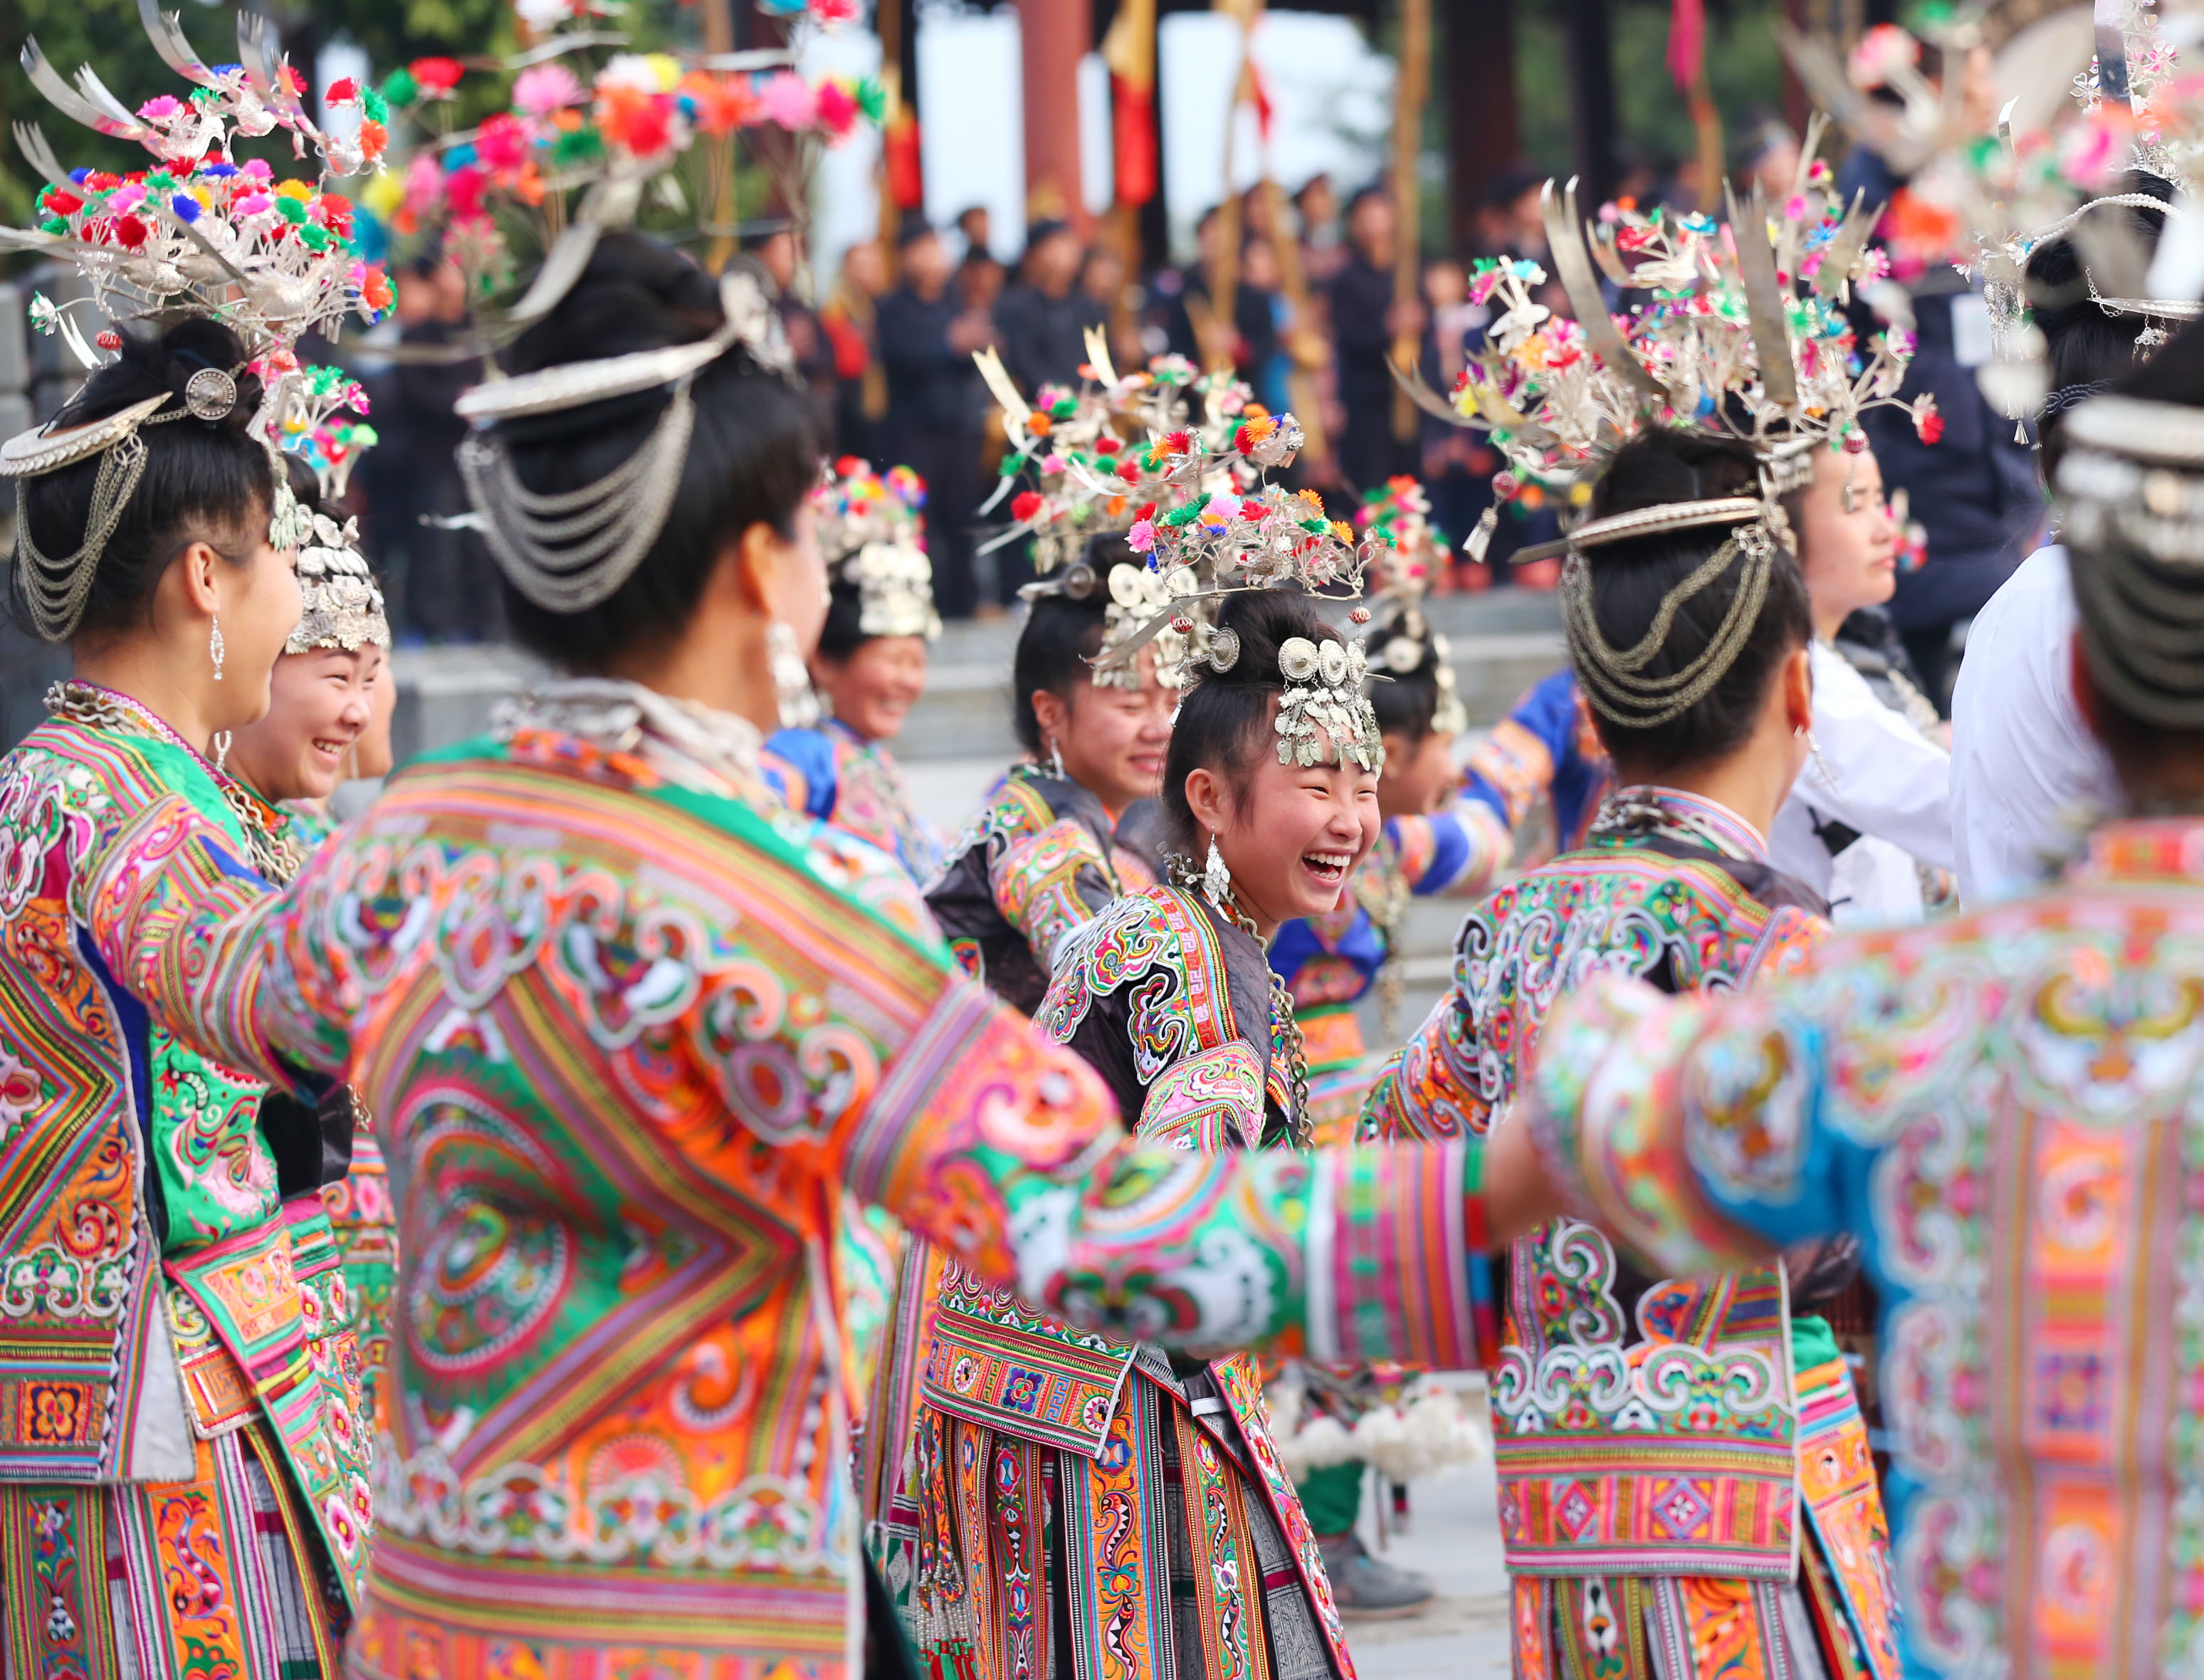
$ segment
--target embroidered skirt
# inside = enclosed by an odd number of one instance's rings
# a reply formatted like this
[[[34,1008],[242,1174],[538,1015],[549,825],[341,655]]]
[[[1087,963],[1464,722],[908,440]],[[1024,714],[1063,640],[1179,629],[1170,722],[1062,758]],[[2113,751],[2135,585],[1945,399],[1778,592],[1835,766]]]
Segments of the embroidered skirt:
[[[1319,1614],[1243,1439],[1206,1371],[1174,1382],[1159,1381],[1144,1361],[1129,1375],[1100,1452],[1093,1458],[926,1409],[921,1412],[911,1468],[915,1497],[896,1500],[896,1517],[915,1526],[908,1613],[922,1658],[942,1680],[1335,1680],[1338,1673]]]
[[[334,1680],[349,1616],[319,1537],[264,1424],[259,1423],[195,1445],[198,1475],[191,1482],[72,1487],[0,1485],[0,1671],[11,1677],[65,1675],[87,1680],[176,1680],[215,1674],[246,1680]]]

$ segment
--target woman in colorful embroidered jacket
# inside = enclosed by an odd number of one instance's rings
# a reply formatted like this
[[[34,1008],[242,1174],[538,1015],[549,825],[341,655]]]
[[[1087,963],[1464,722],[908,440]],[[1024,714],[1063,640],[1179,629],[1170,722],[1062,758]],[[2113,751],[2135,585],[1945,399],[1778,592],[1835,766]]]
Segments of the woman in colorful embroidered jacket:
[[[815,727],[782,729],[769,739],[764,762],[768,779],[791,806],[875,846],[897,860],[918,886],[932,879],[939,861],[940,838],[912,807],[899,770],[886,748],[925,690],[928,645],[940,632],[922,533],[923,482],[907,467],[893,468],[883,477],[860,458],[844,457],[814,497],[821,547],[827,565],[830,605],[809,675],[826,714]]]
[[[1839,933],[1804,972],[1731,997],[1664,1000],[1621,979],[1597,979],[1555,1014],[1520,1110],[1583,1216],[1597,1218],[1646,1263],[1697,1271],[1839,1230],[1857,1233],[1885,1304],[1882,1344],[1895,1437],[1889,1481],[1907,1673],[2116,1676],[2179,1671],[2204,1637],[2195,1526],[2204,1497],[2195,1442],[2197,1352],[2186,1280],[2204,1227],[2204,1207],[2192,1193],[2204,998],[2204,636],[2196,538],[2204,488],[2204,338],[2192,327],[2141,368],[2064,416],[2060,523],[2079,612],[2074,690],[2112,760],[2134,814],[2105,822],[2066,880],[2041,894],[1925,926]]]
[[[7,1275],[20,1281],[0,1346],[1,1665],[9,1674],[177,1677],[218,1669],[252,1680],[334,1671],[366,1557],[370,1523],[367,1428],[341,1272],[318,1193],[345,1169],[342,1126],[326,1141],[311,1105],[264,1114],[262,1080],[183,1044],[121,991],[79,939],[68,907],[98,826],[177,800],[254,869],[278,868],[283,816],[220,764],[222,743],[269,707],[271,670],[299,615],[294,506],[248,427],[263,394],[229,329],[192,320],[157,338],[132,330],[50,427],[8,441],[0,464],[19,489],[15,606],[27,629],[71,648],[76,677],[48,696],[55,715],[0,763],[0,1225]]]
[[[918,1441],[923,1530],[913,1611],[927,1658],[986,1679],[1121,1669],[1141,1680],[1196,1672],[1312,1680],[1351,1671],[1318,1550],[1268,1435],[1257,1367],[1245,1354],[1209,1364],[1070,1327],[955,1265],[945,1278],[924,1380]],[[1035,1023],[1099,1069],[1135,1137],[1190,1151],[1288,1150],[1306,1140],[1307,1089],[1289,1000],[1265,961],[1264,942],[1285,919],[1330,910],[1376,837],[1378,738],[1346,645],[1304,596],[1269,590],[1229,598],[1172,732],[1162,800],[1171,877],[1112,902],[1069,941]],[[1444,1262],[1410,1228],[1388,1263],[1408,1273]]]
[[[1356,1006],[1374,984],[1380,992],[1381,1030],[1389,1044],[1397,1042],[1395,947],[1411,896],[1480,895],[1512,856],[1512,837],[1486,802],[1462,794],[1452,746],[1467,722],[1455,686],[1445,639],[1432,630],[1414,600],[1382,600],[1367,643],[1372,671],[1368,690],[1386,750],[1377,796],[1383,824],[1378,839],[1334,911],[1324,917],[1289,920],[1270,944],[1270,961],[1287,983],[1307,1050],[1312,1143],[1320,1147],[1353,1137],[1371,1084],[1383,1063],[1365,1045]]]
[[[273,670],[270,707],[262,718],[234,732],[227,763],[231,773],[284,814],[285,857],[263,872],[279,886],[330,837],[335,826],[328,802],[338,784],[355,772],[386,773],[388,740],[370,738],[378,719],[384,720],[390,635],[382,595],[358,547],[357,528],[322,501],[314,474],[293,456],[288,458],[293,493],[310,522],[297,559],[302,612]],[[396,1229],[384,1161],[372,1124],[348,1086],[336,1083],[317,1105],[331,1115],[325,1145],[348,1142],[348,1155],[331,1161],[322,1190],[349,1292],[367,1416],[376,1419],[382,1375],[388,1364],[390,1304],[396,1273]],[[274,1090],[264,1101],[263,1131],[274,1131],[270,1115],[288,1115],[292,1124],[313,1119],[289,1093]],[[362,747],[384,756],[360,762]],[[389,1427],[377,1418],[378,1436]]]
[[[1113,571],[1144,569],[1120,534],[1089,538],[1080,559],[1044,583],[1027,587],[1031,603],[1014,655],[1012,704],[1018,739],[1030,755],[996,784],[957,843],[927,900],[960,963],[1005,1000],[1029,1015],[1040,1006],[1063,942],[1107,903],[1154,880],[1158,866],[1141,833],[1153,807],[1177,695],[1173,675],[1146,649],[1131,662],[1099,671],[1091,663],[1104,644],[1105,621],[1116,612],[1109,583]]]
[[[1210,1346],[1265,1342],[1303,1317],[1330,1358],[1471,1363],[1477,1251],[1544,1206],[1534,1158],[1459,1144],[1303,1157],[1143,1155],[1127,1145],[1104,1082],[955,967],[940,942],[868,907],[910,888],[881,854],[787,811],[761,782],[757,754],[777,709],[767,646],[816,636],[824,592],[807,502],[816,470],[803,399],[762,365],[786,365],[765,293],[740,264],[717,287],[684,256],[633,234],[604,234],[573,288],[507,353],[511,374],[462,398],[476,425],[461,464],[488,527],[515,635],[576,675],[540,689],[501,733],[414,763],[275,896],[239,864],[238,843],[171,800],[122,824],[79,898],[94,943],[161,1015],[237,1064],[293,1085],[300,1065],[347,1077],[378,1117],[401,1186],[402,1257],[381,1534],[350,1668],[357,1677],[608,1672],[644,1663],[686,1680],[775,1670],[834,1680],[856,1671],[860,1579],[847,1438],[854,1368],[830,1239],[845,1192],[886,1207],[985,1280],[1055,1308]],[[1401,1223],[1436,1252],[1425,1298],[1395,1293]],[[1239,1308],[1197,1280],[1229,1252]],[[1137,1276],[1196,1281],[1183,1302]],[[564,500],[548,526],[534,499],[555,485]]]
[[[1525,1676],[1714,1676],[1737,1671],[1898,1674],[1882,1516],[1852,1385],[1826,1324],[1798,1310],[1849,1280],[1842,1257],[1713,1279],[1657,1281],[1619,1267],[1605,1238],[1589,1226],[1564,1221],[1518,1243],[1511,1257],[1506,1349],[1492,1388],[1504,1542],[1514,1577],[1516,1665]],[[1798,962],[1824,932],[1819,900],[1769,864],[1766,830],[1807,754],[1809,600],[1751,451],[1741,444],[1655,429],[1621,448],[1595,488],[1591,521],[1574,533],[1561,587],[1573,660],[1622,786],[1600,809],[1588,845],[1527,873],[1471,913],[1460,938],[1454,987],[1372,1091],[1367,1125],[1383,1138],[1482,1135],[1509,1102],[1553,1000],[1593,972],[1636,973],[1670,991],[1724,991]],[[1605,1368],[1629,1376],[1585,1393],[1574,1374]]]
[[[1286,983],[1303,1039],[1309,1084],[1312,1144],[1320,1148],[1353,1137],[1370,1086],[1387,1056],[1366,1049],[1357,1009],[1373,984],[1379,993],[1380,1031],[1388,1044],[1397,1043],[1397,939],[1412,896],[1482,894],[1510,855],[1511,840],[1487,804],[1461,795],[1452,743],[1466,725],[1445,645],[1422,615],[1417,591],[1381,595],[1367,645],[1373,675],[1366,686],[1385,751],[1377,795],[1383,824],[1378,838],[1330,914],[1287,921],[1270,942],[1270,961]],[[1310,1471],[1295,1489],[1322,1549],[1333,1592],[1345,1619],[1410,1615],[1429,1603],[1434,1592],[1427,1582],[1369,1554],[1356,1533],[1366,1467],[1359,1457]],[[1371,1373],[1325,1373],[1306,1371],[1310,1416],[1334,1417],[1349,1427],[1384,1401]]]

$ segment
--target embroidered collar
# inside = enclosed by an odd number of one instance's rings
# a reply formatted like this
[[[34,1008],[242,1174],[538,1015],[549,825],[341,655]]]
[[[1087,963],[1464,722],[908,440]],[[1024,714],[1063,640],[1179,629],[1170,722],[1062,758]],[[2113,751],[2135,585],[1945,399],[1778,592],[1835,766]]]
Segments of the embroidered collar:
[[[52,683],[43,698],[54,718],[84,727],[157,740],[184,751],[198,762],[240,824],[254,867],[264,878],[280,885],[296,875],[303,860],[287,835],[287,816],[246,784],[211,761],[141,702],[124,693],[79,679]]]
[[[2185,879],[2204,883],[2204,815],[2170,815],[2115,819],[2095,829],[2077,873],[2084,877],[2108,880]]]
[[[1754,825],[1721,803],[1680,790],[1641,784],[1616,790],[1603,801],[1587,832],[1587,840],[1622,844],[1658,836],[1709,848],[1725,858],[1766,863],[1769,856],[1768,841]]]
[[[715,793],[732,786],[748,796],[764,787],[759,758],[765,737],[755,724],[736,714],[676,699],[624,678],[573,677],[546,683],[500,709],[492,725],[499,738],[508,741],[523,731],[537,730],[574,736],[609,751],[642,754],[670,779]]]

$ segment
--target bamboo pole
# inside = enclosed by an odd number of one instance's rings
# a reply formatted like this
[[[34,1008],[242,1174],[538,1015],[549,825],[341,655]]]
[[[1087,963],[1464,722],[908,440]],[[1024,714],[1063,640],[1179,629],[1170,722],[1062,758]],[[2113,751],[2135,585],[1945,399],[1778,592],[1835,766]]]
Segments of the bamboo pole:
[[[726,137],[724,159],[713,215],[723,231],[715,235],[708,249],[708,267],[714,274],[723,272],[736,247],[732,230],[737,224],[735,179],[739,142],[732,131]],[[718,55],[733,52],[735,42],[733,8],[736,0],[702,0],[702,21],[707,54]]]
[[[1410,303],[1417,297],[1419,277],[1420,234],[1420,187],[1418,168],[1421,147],[1422,115],[1428,86],[1431,47],[1431,0],[1401,0],[1402,43],[1396,98],[1393,188],[1397,229],[1394,294],[1396,309]],[[1391,425],[1396,441],[1409,441],[1419,435],[1419,412],[1406,393],[1395,387]],[[1418,335],[1404,331],[1395,336],[1392,353],[1396,365],[1413,369],[1421,349]]]

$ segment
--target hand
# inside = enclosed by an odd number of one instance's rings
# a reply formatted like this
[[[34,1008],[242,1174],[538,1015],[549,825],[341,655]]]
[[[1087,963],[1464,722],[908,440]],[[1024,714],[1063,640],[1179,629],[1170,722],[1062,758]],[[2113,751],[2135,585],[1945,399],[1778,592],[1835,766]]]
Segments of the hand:
[[[1514,1239],[1554,1220],[1567,1211],[1532,1140],[1531,1127],[1520,1116],[1505,1111],[1497,1117],[1484,1142],[1484,1180],[1489,1240],[1495,1251],[1504,1249]]]
[[[973,312],[957,316],[949,326],[947,336],[950,347],[959,355],[969,355],[994,342],[995,335],[992,322],[985,314]]]

